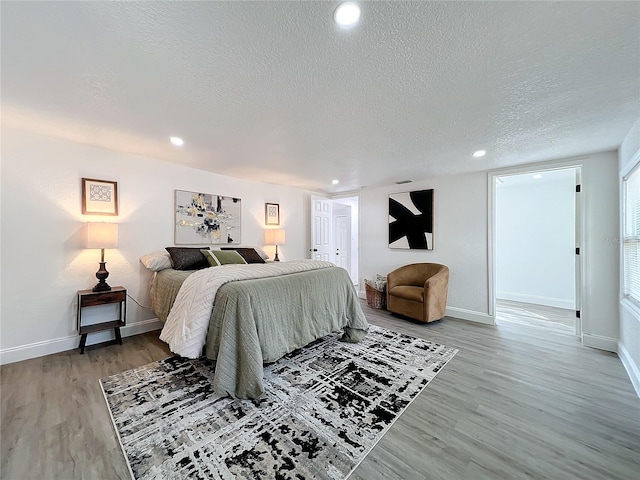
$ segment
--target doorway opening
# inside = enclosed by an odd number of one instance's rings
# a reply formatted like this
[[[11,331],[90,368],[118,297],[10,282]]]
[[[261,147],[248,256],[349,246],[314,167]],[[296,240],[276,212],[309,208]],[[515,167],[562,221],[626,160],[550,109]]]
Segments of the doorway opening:
[[[311,196],[311,239],[310,258],[332,262],[348,271],[354,285],[358,287],[358,197],[349,197],[333,199],[317,196]]]
[[[570,334],[581,335],[580,308],[581,271],[580,246],[581,231],[580,210],[580,166],[547,170],[493,175],[494,209],[493,239],[494,243],[494,299],[496,323],[511,322],[552,329]]]

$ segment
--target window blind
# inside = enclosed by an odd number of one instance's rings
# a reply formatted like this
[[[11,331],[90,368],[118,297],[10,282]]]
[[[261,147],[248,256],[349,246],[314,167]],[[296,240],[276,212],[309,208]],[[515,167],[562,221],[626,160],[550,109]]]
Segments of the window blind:
[[[623,266],[624,272],[624,292],[625,296],[640,304],[640,166],[639,164],[623,182],[624,188],[624,236],[623,240],[624,244],[624,262]]]

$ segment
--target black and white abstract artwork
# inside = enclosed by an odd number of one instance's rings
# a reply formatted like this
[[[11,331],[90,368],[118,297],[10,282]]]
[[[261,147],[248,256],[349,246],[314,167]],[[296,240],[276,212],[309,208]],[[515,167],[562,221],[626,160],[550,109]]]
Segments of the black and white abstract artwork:
[[[389,248],[406,249],[425,249],[430,250],[434,249],[433,236],[433,204],[434,193],[433,189],[399,193],[389,195]]]

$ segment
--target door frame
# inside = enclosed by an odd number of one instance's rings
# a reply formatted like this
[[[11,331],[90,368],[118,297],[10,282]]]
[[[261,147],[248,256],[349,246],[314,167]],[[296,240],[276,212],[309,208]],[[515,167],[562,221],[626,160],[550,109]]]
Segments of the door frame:
[[[491,171],[487,174],[488,190],[488,271],[489,315],[495,325],[496,293],[496,211],[497,206],[496,197],[496,179],[503,176],[542,173],[548,171],[575,168],[580,179],[584,181],[582,159],[586,157],[580,157],[570,162],[547,162],[535,165],[527,165],[520,167],[514,167]],[[576,200],[575,204],[576,230],[575,247],[580,249],[580,255],[576,255],[575,268],[575,286],[576,310],[580,310],[580,317],[576,318],[576,335],[582,340],[582,334],[585,330],[584,326],[589,317],[582,301],[584,292],[586,291],[585,273],[585,241],[586,237],[585,226],[585,218],[586,192],[582,183],[580,194],[580,201]]]
[[[314,194],[310,196],[310,204],[308,212],[310,212],[308,236],[309,238],[309,258],[313,258],[314,240],[313,236],[314,208],[314,200],[321,200],[331,202],[330,231],[331,252],[335,255],[334,244],[334,224],[333,205],[338,204],[350,207],[349,229],[350,231],[349,254],[349,258],[350,267],[347,269],[349,273],[354,285],[358,286],[360,283],[359,279],[360,265],[359,245],[360,231],[359,207],[360,197],[359,193],[353,192],[346,192],[328,197],[318,194]]]

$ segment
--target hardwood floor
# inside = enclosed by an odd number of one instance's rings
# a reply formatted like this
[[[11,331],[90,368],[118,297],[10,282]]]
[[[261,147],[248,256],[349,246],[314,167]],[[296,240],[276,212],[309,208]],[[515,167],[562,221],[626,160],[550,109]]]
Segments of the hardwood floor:
[[[499,322],[511,322],[549,328],[555,328],[559,330],[574,334],[576,325],[575,310],[565,309],[527,303],[496,299],[496,320]]]
[[[98,379],[164,358],[172,354],[158,338],[158,331],[147,334],[123,338],[123,345],[113,345],[92,349],[88,347],[83,356],[76,350],[29,360],[0,367],[1,460],[0,467],[0,478],[20,480],[53,479],[130,479],[129,473],[114,431]]]
[[[494,327],[448,318],[430,325],[415,323],[363,305],[370,323],[459,348],[457,355],[403,414],[352,475],[351,479],[509,479],[532,478],[567,479],[637,479],[640,472],[640,403],[621,364],[616,355],[584,347],[571,335],[509,322]],[[154,333],[123,339],[123,344],[93,349],[82,355],[72,351],[0,367],[1,395],[1,452],[0,475],[1,479],[127,479],[128,473],[97,379],[169,356],[170,352]]]

